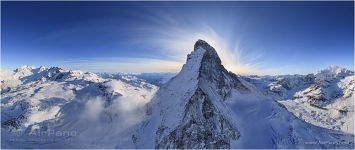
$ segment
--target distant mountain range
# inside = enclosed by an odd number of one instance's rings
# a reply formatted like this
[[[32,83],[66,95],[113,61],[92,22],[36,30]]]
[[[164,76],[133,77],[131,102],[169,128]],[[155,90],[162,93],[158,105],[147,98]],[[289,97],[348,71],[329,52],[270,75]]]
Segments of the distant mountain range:
[[[194,50],[187,56],[187,60],[178,74],[168,73],[145,74],[103,73],[93,73],[80,71],[66,70],[56,67],[47,68],[43,67],[36,68],[24,66],[12,71],[1,71],[1,148],[158,148],[187,148],[191,149],[230,148],[354,148],[354,72],[337,66],[331,66],[315,74],[303,75],[257,76],[241,76],[227,71],[222,64],[216,50],[203,40],[198,40],[194,46]]]

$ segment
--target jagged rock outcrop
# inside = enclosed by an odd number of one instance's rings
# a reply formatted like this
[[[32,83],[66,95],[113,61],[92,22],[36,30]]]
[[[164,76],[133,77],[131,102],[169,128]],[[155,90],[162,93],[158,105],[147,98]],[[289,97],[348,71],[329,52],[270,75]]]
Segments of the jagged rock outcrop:
[[[240,135],[238,131],[231,122],[229,122],[212,102],[208,95],[201,90],[202,89],[198,89],[188,102],[185,108],[181,124],[176,127],[173,131],[166,136],[160,136],[166,127],[162,126],[158,129],[157,134],[158,135],[157,139],[156,148],[186,148],[190,149],[195,148],[206,148],[210,149],[219,148],[231,148],[229,143],[231,139],[234,140],[238,139]]]
[[[199,81],[202,82],[206,81],[217,86],[218,93],[225,99],[227,97],[231,94],[232,89],[237,89],[241,91],[248,91],[249,89],[244,86],[238,78],[230,74],[224,67],[215,49],[209,45],[209,44],[202,40],[199,40],[195,43],[194,48],[195,52],[197,49],[201,48],[206,50],[202,58],[201,65],[199,69]]]

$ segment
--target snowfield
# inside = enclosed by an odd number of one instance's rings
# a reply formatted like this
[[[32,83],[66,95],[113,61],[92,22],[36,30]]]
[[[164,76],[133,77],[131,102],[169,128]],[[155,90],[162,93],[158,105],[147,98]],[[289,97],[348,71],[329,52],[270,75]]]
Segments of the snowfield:
[[[57,67],[46,68],[42,66],[38,68],[28,66],[24,66],[12,71],[1,71],[1,148],[151,148],[178,149],[183,148],[195,149],[232,148],[354,148],[354,94],[355,83],[354,72],[337,66],[331,66],[315,74],[303,75],[255,76],[240,76],[228,71],[224,68],[218,55],[214,48],[204,41],[200,40],[195,43],[193,51],[187,56],[187,60],[178,74],[170,73],[137,74],[115,73],[93,73],[74,70],[67,70]]]
[[[245,79],[253,84],[263,91],[264,95],[268,96],[276,100],[287,108],[287,110],[291,112],[296,116],[301,119],[312,124],[322,127],[334,130],[338,130],[353,134],[354,132],[353,122],[354,118],[354,89],[355,81],[354,72],[335,66],[332,66],[320,71],[316,74],[287,76],[278,76],[272,77],[268,76],[260,77],[244,77]]]
[[[128,75],[119,79],[105,79],[93,73],[79,71],[65,70],[57,67],[47,68],[44,67],[36,68],[25,66],[11,72],[7,72],[8,77],[13,78],[2,78],[1,95],[2,148],[106,148],[114,148],[119,142],[126,138],[131,141],[130,137],[125,136],[123,132],[128,132],[130,127],[138,123],[145,113],[144,107],[150,100],[158,88],[157,86],[147,83],[136,78],[129,78]],[[7,83],[14,83],[16,80],[17,85]],[[56,136],[57,131],[60,136]]]

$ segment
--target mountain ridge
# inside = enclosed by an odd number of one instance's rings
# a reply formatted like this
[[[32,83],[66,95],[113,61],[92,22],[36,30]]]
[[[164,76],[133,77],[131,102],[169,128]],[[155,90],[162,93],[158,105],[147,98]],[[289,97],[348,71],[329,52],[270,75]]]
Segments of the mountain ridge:
[[[187,56],[186,62],[179,73],[163,84],[157,87],[133,74],[109,75],[78,71],[66,70],[56,67],[47,68],[43,67],[37,68],[25,66],[17,70],[18,75],[12,77],[20,82],[7,87],[8,82],[2,78],[1,99],[2,114],[2,139],[13,139],[12,131],[21,130],[27,131],[16,137],[25,142],[19,144],[2,140],[2,148],[149,148],[274,148],[353,148],[354,132],[346,132],[351,126],[350,120],[353,107],[348,100],[353,96],[354,86],[353,75],[347,71],[336,67],[331,67],[320,80],[331,84],[331,86],[320,84],[322,88],[332,91],[334,86],[339,87],[344,93],[343,97],[348,99],[331,99],[337,107],[324,106],[324,108],[308,108],[308,99],[283,99],[289,97],[293,98],[296,92],[307,98],[301,91],[311,87],[316,81],[316,75],[302,76],[277,76],[268,78],[241,76],[227,71],[222,64],[216,50],[206,42],[202,40],[198,40],[193,47],[193,51]],[[80,131],[79,135],[59,138],[54,136],[44,137],[48,140],[55,139],[59,141],[52,143],[32,141],[43,137],[27,135],[36,131],[61,131],[65,129]],[[325,121],[320,123],[307,120],[312,118],[311,112],[303,111],[293,111],[304,109],[319,112]],[[328,126],[327,117],[331,116],[334,111],[340,112],[336,116],[339,121],[333,126]],[[346,122],[340,129],[331,127],[337,127],[342,121]],[[306,118],[296,115],[301,112]],[[328,109],[333,112],[327,112],[322,109]],[[19,128],[10,126],[19,124]],[[324,141],[329,143],[318,143]],[[339,145],[330,143],[340,143]],[[66,138],[71,140],[62,140]]]

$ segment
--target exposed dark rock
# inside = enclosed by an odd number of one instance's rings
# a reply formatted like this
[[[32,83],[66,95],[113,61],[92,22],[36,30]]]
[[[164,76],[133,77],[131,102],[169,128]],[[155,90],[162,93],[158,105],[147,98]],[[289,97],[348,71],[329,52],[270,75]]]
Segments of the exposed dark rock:
[[[184,109],[183,115],[181,119],[181,123],[173,129],[168,131],[168,127],[160,126],[156,132],[157,135],[155,148],[161,149],[159,148],[169,149],[173,148],[184,149],[200,148],[207,149],[219,148],[218,149],[230,148],[230,140],[237,140],[240,135],[237,129],[231,121],[227,119],[229,116],[221,111],[221,109],[226,109],[222,106],[215,104],[221,102],[230,96],[232,90],[249,91],[247,87],[243,85],[237,76],[227,71],[222,64],[216,50],[203,40],[198,40],[194,46],[194,52],[201,48],[205,50],[203,54],[201,62],[192,62],[195,63],[200,63],[198,78],[197,88],[192,96],[188,99]],[[217,94],[212,94],[210,90],[213,90]],[[192,58],[189,55],[188,60]]]
[[[206,50],[206,51],[203,56],[199,72],[199,79],[202,80],[210,82],[217,85],[218,92],[224,99],[228,97],[233,89],[237,89],[243,91],[249,91],[249,89],[241,83],[237,76],[227,71],[222,64],[220,59],[215,49],[209,45],[209,44],[202,40],[198,40],[194,47],[196,51],[198,48],[202,48]]]
[[[157,132],[158,138],[156,145],[156,148],[162,148],[167,149],[174,148],[182,149],[203,148],[212,149],[217,148],[219,149],[230,148],[230,139],[234,140],[238,139],[240,135],[237,129],[223,115],[212,103],[212,99],[199,88],[196,92],[188,102],[185,108],[184,117],[183,115],[182,123],[166,136],[161,137],[161,136],[166,128],[162,127],[161,126]]]

